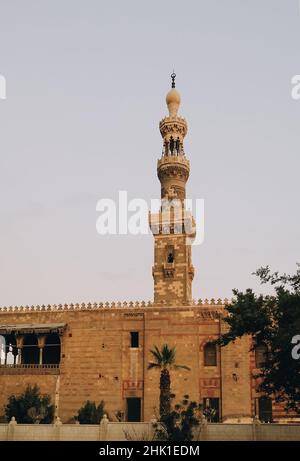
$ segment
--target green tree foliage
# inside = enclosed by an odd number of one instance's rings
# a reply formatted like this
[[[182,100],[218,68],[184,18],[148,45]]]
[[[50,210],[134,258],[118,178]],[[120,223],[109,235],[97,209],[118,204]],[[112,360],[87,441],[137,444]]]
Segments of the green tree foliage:
[[[171,388],[170,369],[183,369],[190,370],[190,368],[184,365],[180,365],[176,364],[176,351],[175,347],[171,348],[166,344],[164,344],[160,351],[157,346],[150,350],[154,360],[148,364],[148,369],[158,368],[160,371],[160,416],[170,413],[170,408],[171,404],[170,400]]]
[[[7,420],[10,421],[13,416],[18,423],[28,424],[37,423],[48,424],[53,422],[54,414],[54,405],[51,405],[51,397],[48,395],[41,395],[39,388],[36,384],[34,387],[28,386],[26,389],[20,396],[11,395],[8,399],[8,403],[5,408],[5,415]]]
[[[99,404],[100,405],[96,406],[96,402],[87,400],[79,410],[78,412],[78,416],[76,417],[80,423],[81,424],[99,424],[102,419],[104,415],[104,403],[103,399]]]
[[[229,315],[225,318],[230,330],[221,337],[219,344],[223,346],[245,335],[251,335],[253,339],[253,350],[257,345],[266,344],[268,352],[257,377],[263,378],[259,380],[258,391],[262,392],[285,404],[286,410],[293,410],[300,413],[300,359],[296,360],[292,355],[293,344],[292,340],[296,335],[300,335],[300,265],[294,275],[271,273],[269,266],[257,270],[255,274],[260,278],[261,283],[270,285],[273,289],[273,294],[267,295],[257,295],[250,288],[244,292],[233,290],[235,297],[232,303],[225,307]]]
[[[159,422],[154,424],[155,434],[155,439],[165,441],[189,441],[193,440],[195,429],[200,425],[201,413],[201,405],[189,400],[189,396],[185,395],[183,400],[179,403],[174,405],[173,409],[168,413],[164,414],[161,418]],[[175,395],[171,393],[171,400],[174,400]]]

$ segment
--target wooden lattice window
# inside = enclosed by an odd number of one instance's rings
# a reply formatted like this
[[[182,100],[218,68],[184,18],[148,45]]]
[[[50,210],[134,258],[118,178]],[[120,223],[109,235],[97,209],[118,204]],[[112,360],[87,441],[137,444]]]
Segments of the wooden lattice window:
[[[204,366],[217,366],[217,348],[215,344],[211,343],[207,343],[204,347]]]

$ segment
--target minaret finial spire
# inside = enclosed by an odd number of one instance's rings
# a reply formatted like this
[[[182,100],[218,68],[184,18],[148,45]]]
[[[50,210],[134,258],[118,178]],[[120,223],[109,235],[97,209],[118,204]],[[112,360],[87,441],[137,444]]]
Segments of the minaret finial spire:
[[[172,84],[172,88],[175,88],[175,84],[176,72],[175,74],[174,69],[172,75],[171,73]]]

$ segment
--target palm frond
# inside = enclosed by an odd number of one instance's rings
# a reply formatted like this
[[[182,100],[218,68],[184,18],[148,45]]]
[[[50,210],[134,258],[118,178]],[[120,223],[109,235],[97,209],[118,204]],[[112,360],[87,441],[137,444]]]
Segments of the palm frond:
[[[156,359],[157,363],[161,364],[162,362],[162,357],[161,353],[156,345],[155,347],[154,345],[154,349],[151,349],[150,351],[154,358]]]
[[[182,365],[178,365],[174,362],[176,362],[176,347],[169,347],[168,344],[163,344],[160,350],[155,344],[150,351],[155,361],[150,362],[148,368],[149,369],[153,368],[170,369],[172,368],[177,369],[181,368],[182,369],[190,370],[189,366]]]
[[[190,371],[191,369],[191,368],[185,365],[181,365],[175,364],[174,367],[176,369],[184,369]]]
[[[161,353],[163,359],[163,363],[165,367],[170,367],[175,361],[175,354],[176,356],[175,348],[168,348],[170,347],[166,344],[164,344],[162,348]]]
[[[160,368],[160,365],[157,363],[153,362],[149,362],[148,367],[148,369],[156,368]]]

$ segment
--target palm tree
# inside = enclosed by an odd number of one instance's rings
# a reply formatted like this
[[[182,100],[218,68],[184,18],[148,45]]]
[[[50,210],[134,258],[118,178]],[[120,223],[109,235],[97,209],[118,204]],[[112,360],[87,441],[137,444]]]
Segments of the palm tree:
[[[176,351],[175,347],[171,348],[166,344],[164,344],[160,351],[155,344],[154,347],[150,352],[155,360],[148,363],[148,369],[157,368],[161,370],[160,377],[160,416],[162,416],[170,413],[170,398],[171,394],[170,390],[171,386],[170,373],[170,369],[182,369],[191,370],[188,366],[183,365],[179,365],[175,363],[176,357]]]

